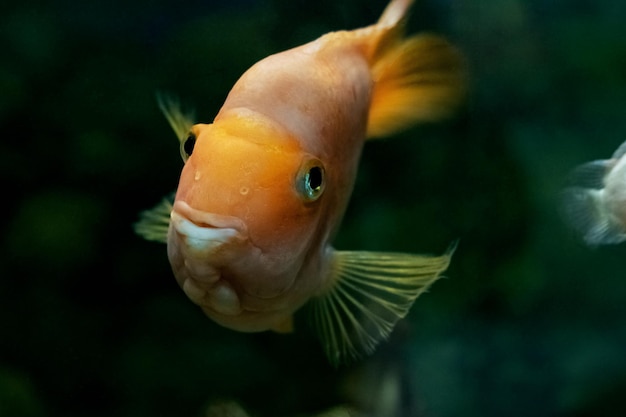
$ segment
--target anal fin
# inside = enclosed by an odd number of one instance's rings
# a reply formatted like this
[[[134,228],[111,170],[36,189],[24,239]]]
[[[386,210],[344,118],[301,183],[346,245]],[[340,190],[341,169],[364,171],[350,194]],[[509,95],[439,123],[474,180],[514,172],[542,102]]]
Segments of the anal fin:
[[[293,332],[294,327],[294,323],[293,316],[290,316],[285,319],[279,322],[270,329],[273,331],[279,333],[289,333]]]

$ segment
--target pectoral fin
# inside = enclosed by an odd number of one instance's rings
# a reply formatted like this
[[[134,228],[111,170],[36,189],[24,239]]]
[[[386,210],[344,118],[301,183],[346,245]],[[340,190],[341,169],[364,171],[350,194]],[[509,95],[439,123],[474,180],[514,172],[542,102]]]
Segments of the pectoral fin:
[[[388,337],[398,320],[404,317],[417,297],[428,289],[448,266],[457,243],[454,243],[442,256],[431,256],[395,253],[365,252],[350,252],[338,251],[333,254],[332,278],[335,285],[324,295],[315,299],[313,304],[314,324],[318,331],[328,358],[334,365],[372,353],[380,342]]]
[[[612,211],[607,204],[605,189],[605,179],[617,162],[616,158],[605,160],[596,160],[580,165],[569,174],[568,185],[561,193],[561,211],[566,222],[581,235],[586,243],[591,246],[620,243],[626,239],[623,229],[619,221],[615,219]],[[622,145],[615,155],[626,152],[626,146]]]
[[[165,198],[158,205],[151,209],[144,211],[140,214],[140,220],[134,224],[134,229],[136,233],[144,238],[144,239],[163,243],[167,243],[167,237],[170,220],[170,214],[173,208],[174,194]]]
[[[620,145],[620,146],[614,153],[612,157],[614,159],[619,159],[626,155],[626,141]]]
[[[568,184],[573,187],[579,187],[593,189],[601,189],[605,187],[604,179],[616,162],[613,160],[597,160],[588,162],[577,167],[571,172],[569,173]]]
[[[566,221],[577,231],[581,234],[584,240],[588,245],[593,246],[609,244],[617,244],[626,240],[626,235],[619,221],[617,221],[608,208],[605,202],[605,191],[601,189],[584,188],[580,187],[571,187],[566,189],[562,193],[562,210]]]

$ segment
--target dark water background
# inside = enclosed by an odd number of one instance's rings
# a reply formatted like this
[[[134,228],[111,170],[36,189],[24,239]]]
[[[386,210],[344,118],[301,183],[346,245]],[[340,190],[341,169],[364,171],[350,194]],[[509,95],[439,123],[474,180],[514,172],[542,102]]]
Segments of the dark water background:
[[[130,229],[139,211],[150,207],[175,188],[181,166],[177,142],[154,102],[155,90],[173,91],[197,108],[200,121],[210,121],[239,75],[260,58],[313,39],[331,30],[364,26],[375,21],[387,1],[254,1],[34,0],[0,5],[0,173],[3,185],[0,249],[0,416],[200,416],[211,400],[237,399],[255,416],[307,415],[354,398],[354,391],[367,390],[368,381],[354,375],[370,363],[392,363],[402,368],[402,399],[406,416],[626,416],[626,245],[588,250],[560,220],[557,195],[570,169],[584,161],[609,157],[626,136],[626,3],[612,0],[531,1],[511,0],[419,0],[409,25],[411,31],[426,29],[443,33],[464,50],[472,73],[469,102],[447,123],[419,127],[391,139],[367,144],[354,196],[336,245],[340,248],[440,253],[454,237],[462,240],[446,278],[419,300],[388,344],[361,365],[332,370],[306,326],[293,335],[239,334],[214,325],[179,291],[168,266],[164,246],[142,241]]]

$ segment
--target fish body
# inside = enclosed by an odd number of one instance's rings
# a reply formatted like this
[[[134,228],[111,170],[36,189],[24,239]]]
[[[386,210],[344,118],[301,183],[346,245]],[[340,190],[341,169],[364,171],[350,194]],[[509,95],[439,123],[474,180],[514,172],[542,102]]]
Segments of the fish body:
[[[610,159],[592,161],[577,167],[571,174],[571,185],[564,190],[562,206],[567,221],[580,233],[587,244],[593,246],[608,244],[617,244],[626,240],[626,141],[614,153]]]
[[[460,54],[442,38],[427,34],[403,38],[403,25],[411,0],[392,0],[376,25],[352,31],[331,32],[312,42],[262,59],[244,73],[234,86],[212,124],[196,124],[172,101],[160,100],[161,107],[180,140],[184,165],[173,204],[169,200],[143,215],[135,230],[148,239],[166,241],[173,272],[186,295],[217,323],[235,330],[249,332],[270,330],[285,332],[292,330],[293,314],[309,301],[313,301],[317,327],[329,359],[335,363],[373,351],[377,343],[388,335],[397,320],[404,316],[417,296],[427,289],[447,267],[453,249],[440,256],[387,253],[336,251],[332,246],[355,181],[362,148],[367,138],[388,136],[421,121],[436,120],[450,113],[460,100],[463,90],[463,74]]]

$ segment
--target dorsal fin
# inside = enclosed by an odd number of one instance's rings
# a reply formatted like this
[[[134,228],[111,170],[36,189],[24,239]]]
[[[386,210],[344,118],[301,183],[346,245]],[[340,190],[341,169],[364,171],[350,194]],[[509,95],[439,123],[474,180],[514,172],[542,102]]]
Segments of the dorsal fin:
[[[368,29],[374,33],[378,32],[378,36],[372,36],[372,48],[369,52],[372,77],[374,82],[367,129],[367,138],[384,137],[398,132],[420,122],[435,121],[449,115],[457,106],[465,93],[465,74],[463,60],[460,53],[443,38],[430,34],[423,34],[404,38],[404,28],[408,10],[412,4],[412,0],[393,0],[387,7],[376,25]]]
[[[383,27],[387,26],[392,27],[397,26],[406,19],[409,10],[412,5],[414,0],[392,0],[387,6],[381,15],[377,23],[377,26]]]

